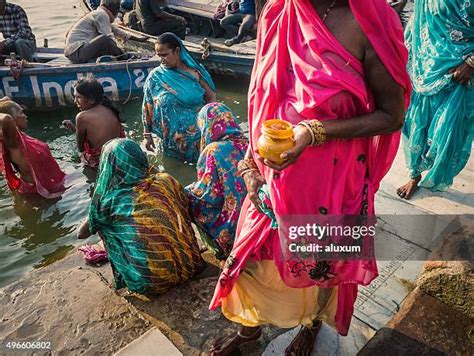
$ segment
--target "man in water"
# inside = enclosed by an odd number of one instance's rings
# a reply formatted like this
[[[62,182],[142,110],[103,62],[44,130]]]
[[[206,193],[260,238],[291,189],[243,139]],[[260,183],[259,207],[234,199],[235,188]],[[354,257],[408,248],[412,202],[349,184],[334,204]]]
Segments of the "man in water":
[[[24,59],[32,62],[32,56],[36,49],[35,37],[29,24],[26,13],[21,6],[14,4],[7,3],[6,0],[0,0],[0,31],[3,35],[4,40],[0,41],[0,54],[7,55],[12,52],[14,52]]]
[[[0,100],[0,170],[4,175],[10,189],[21,194],[30,194],[35,193],[39,194],[45,198],[54,198],[59,197],[64,190],[64,182],[65,174],[60,168],[51,153],[47,144],[41,141],[27,135],[22,131],[26,129],[28,124],[27,117],[24,113],[22,107],[8,98],[4,98]]]
[[[120,137],[121,138],[125,137],[125,133],[120,119],[118,110],[104,94],[101,84],[96,79],[90,78],[79,80],[74,89],[75,103],[81,111],[76,117],[76,126],[69,119],[63,122],[64,126],[71,131],[76,132],[78,150],[81,152],[81,160],[85,165],[95,169],[98,168],[102,146],[109,140]]]
[[[145,33],[156,36],[160,35],[166,32],[172,32],[182,39],[185,39],[186,25],[186,21],[183,17],[171,14],[165,11],[164,8],[166,4],[166,0],[136,0],[136,12],[142,29]]]
[[[102,0],[100,6],[83,17],[76,23],[68,33],[66,37],[66,47],[64,52],[65,56],[74,63],[86,63],[99,57],[104,55],[119,56],[124,56],[125,52],[117,45],[116,38],[126,41],[131,39],[136,41],[143,42],[147,40],[147,37],[137,37],[129,34],[113,23],[120,9],[120,0]]]

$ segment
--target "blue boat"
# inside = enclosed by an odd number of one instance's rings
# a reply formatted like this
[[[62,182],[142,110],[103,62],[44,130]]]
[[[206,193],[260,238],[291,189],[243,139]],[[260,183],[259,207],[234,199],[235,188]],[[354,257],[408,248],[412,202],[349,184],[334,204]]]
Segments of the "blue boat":
[[[104,63],[73,64],[63,56],[63,49],[39,48],[35,56],[37,62],[31,63],[31,67],[24,68],[16,79],[12,71],[8,66],[0,66],[0,97],[8,96],[25,107],[30,111],[39,111],[53,110],[69,106],[74,106],[73,97],[73,85],[79,79],[86,76],[93,76],[99,80],[103,86],[105,93],[115,102],[125,102],[135,97],[141,97],[144,83],[149,72],[161,64],[157,58],[123,61],[108,62]]]

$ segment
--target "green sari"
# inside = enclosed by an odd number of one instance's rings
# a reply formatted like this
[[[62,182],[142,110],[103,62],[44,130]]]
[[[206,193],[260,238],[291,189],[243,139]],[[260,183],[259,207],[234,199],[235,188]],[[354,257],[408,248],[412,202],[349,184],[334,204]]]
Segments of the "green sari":
[[[145,154],[134,141],[127,139],[114,139],[103,146],[97,184],[89,211],[89,228],[92,233],[99,233],[104,242],[114,274],[116,289],[127,287],[130,291],[142,294],[154,294],[164,292],[169,288],[190,279],[202,265],[199,248],[191,224],[191,219],[189,215],[187,199],[180,184],[170,175],[162,173],[151,174]]]

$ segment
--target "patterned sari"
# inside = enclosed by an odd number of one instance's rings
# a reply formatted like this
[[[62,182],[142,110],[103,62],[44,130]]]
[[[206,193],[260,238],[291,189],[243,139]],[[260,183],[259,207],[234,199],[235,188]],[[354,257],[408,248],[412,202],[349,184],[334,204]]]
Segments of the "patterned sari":
[[[129,139],[115,139],[104,145],[99,166],[99,175],[89,211],[89,228],[92,233],[99,232],[104,242],[114,273],[116,289],[127,287],[130,291],[142,294],[152,294],[164,292],[169,288],[185,281],[192,277],[199,268],[202,262],[197,242],[191,224],[186,196],[178,182],[168,174],[154,174],[150,173],[146,156],[135,142]]]
[[[420,0],[415,2],[414,14],[405,31],[406,43],[409,50],[409,58],[408,69],[413,85],[411,104],[407,113],[403,133],[405,157],[410,177],[415,178],[423,172],[428,171],[418,185],[433,190],[443,191],[452,185],[454,177],[465,167],[470,155],[474,131],[474,91],[473,80],[466,86],[455,82],[448,71],[463,63],[463,55],[474,54],[474,2],[470,0]]]
[[[247,197],[242,206],[233,249],[220,276],[210,308],[221,306],[225,317],[246,326],[269,324],[286,328],[301,325],[310,325],[315,318],[328,321],[342,335],[347,335],[351,321],[359,285],[368,285],[378,274],[375,259],[318,261],[313,254],[291,255],[288,245],[291,241],[287,234],[273,228],[272,220],[267,214],[259,212]],[[295,124],[304,119],[345,120],[376,111],[374,96],[367,84],[363,63],[341,44],[316,13],[311,0],[270,0],[266,4],[259,21],[256,58],[249,90],[249,110],[250,146],[254,152],[263,121],[274,118],[281,118]],[[306,215],[375,215],[374,198],[380,182],[389,169],[397,152],[400,134],[396,133],[351,139],[332,139],[319,146],[306,148],[294,164],[278,173],[256,161],[266,183],[270,198],[267,203],[272,210],[280,227],[284,218]],[[352,13],[385,67],[398,85],[404,89],[406,102],[410,99],[410,84],[406,69],[407,53],[403,43],[403,32],[398,16],[385,0],[371,0],[369,6],[365,0],[348,0]]]
[[[211,240],[206,243],[215,251],[219,259],[225,259],[232,249],[238,217],[243,200],[246,194],[245,182],[237,173],[237,164],[244,156],[247,149],[247,142],[233,112],[226,105],[219,103],[210,103],[202,108],[198,115],[198,124],[201,134],[200,148],[201,152],[197,165],[197,176],[198,180],[186,188],[190,203],[191,213],[195,222],[206,234]]]
[[[171,69],[160,66],[150,73],[145,83],[142,116],[145,131],[155,133],[162,141],[164,153],[169,156],[188,162],[196,162],[199,156],[200,133],[196,124],[196,115],[205,103],[204,98],[205,91],[196,78],[187,72],[177,69]],[[180,44],[180,59],[187,66],[198,71],[206,83],[215,91],[215,86],[209,74],[202,65],[193,59],[178,37],[176,37]]]

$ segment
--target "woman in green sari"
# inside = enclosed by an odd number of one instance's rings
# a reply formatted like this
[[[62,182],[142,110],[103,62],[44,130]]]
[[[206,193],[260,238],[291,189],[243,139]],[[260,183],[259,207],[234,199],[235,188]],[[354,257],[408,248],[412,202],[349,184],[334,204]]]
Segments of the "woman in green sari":
[[[464,167],[469,159],[473,136],[474,108],[474,90],[472,76],[474,69],[474,0],[417,0],[414,5],[414,13],[405,33],[406,44],[409,50],[408,71],[412,80],[413,88],[410,107],[407,113],[403,133],[405,157],[410,180],[397,190],[398,195],[408,200],[419,186],[435,191],[444,191],[453,183],[453,179]]]
[[[103,146],[96,189],[92,198],[88,218],[79,229],[78,238],[84,238],[98,232],[103,240],[113,270],[117,289],[127,287],[130,291],[142,294],[154,294],[164,292],[169,288],[190,279],[203,265],[198,245],[191,224],[187,199],[180,184],[168,174],[151,172],[145,155],[137,143],[129,139],[113,139]]]

